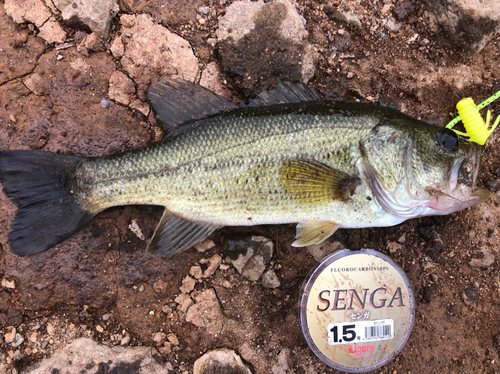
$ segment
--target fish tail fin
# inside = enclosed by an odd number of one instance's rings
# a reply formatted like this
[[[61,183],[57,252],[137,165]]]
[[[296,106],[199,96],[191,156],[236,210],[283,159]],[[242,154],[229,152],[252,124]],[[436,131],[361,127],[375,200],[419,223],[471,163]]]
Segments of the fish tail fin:
[[[70,236],[91,220],[94,214],[82,208],[79,204],[72,189],[72,172],[81,159],[75,156],[57,155],[47,152],[22,150],[0,152],[0,179],[3,187],[3,191],[17,207],[17,212],[11,224],[9,239],[9,244],[12,251],[17,254],[26,256],[36,254],[52,247]]]

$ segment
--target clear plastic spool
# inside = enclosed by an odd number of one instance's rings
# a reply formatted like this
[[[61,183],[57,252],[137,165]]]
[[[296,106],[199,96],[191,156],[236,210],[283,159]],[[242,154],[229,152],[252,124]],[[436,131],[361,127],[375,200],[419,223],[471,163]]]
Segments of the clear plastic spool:
[[[308,275],[301,288],[299,303],[299,319],[303,334],[309,346],[318,358],[332,368],[346,372],[361,373],[378,369],[392,360],[402,349],[408,340],[414,324],[415,304],[413,292],[404,271],[387,256],[372,249],[363,249],[359,251],[346,250],[336,252],[322,260]]]

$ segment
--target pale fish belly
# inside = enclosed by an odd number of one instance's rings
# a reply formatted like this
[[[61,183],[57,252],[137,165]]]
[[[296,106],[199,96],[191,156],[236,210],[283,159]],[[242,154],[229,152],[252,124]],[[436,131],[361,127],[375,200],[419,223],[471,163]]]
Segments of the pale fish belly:
[[[379,205],[373,195],[366,178],[362,177],[362,182],[356,189],[354,195],[347,201],[331,201],[327,203],[307,203],[295,200],[283,189],[278,176],[278,172],[280,160],[276,161],[253,165],[243,172],[233,165],[222,168],[207,175],[203,185],[198,185],[202,191],[194,192],[193,188],[184,190],[180,189],[170,195],[169,201],[165,203],[170,212],[191,221],[211,223],[223,226],[245,226],[261,224],[279,224],[318,220],[338,223],[339,227],[352,228],[393,226],[405,220],[389,214]],[[186,179],[184,174],[180,173],[172,179],[180,182]],[[232,183],[227,183],[228,179],[232,179]]]

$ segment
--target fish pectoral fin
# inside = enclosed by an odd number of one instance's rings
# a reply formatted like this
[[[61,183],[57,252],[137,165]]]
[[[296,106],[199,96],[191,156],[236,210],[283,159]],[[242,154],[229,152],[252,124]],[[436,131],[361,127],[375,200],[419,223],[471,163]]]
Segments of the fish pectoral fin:
[[[308,221],[304,222],[300,222],[297,226],[296,236],[296,240],[292,244],[292,246],[297,247],[301,247],[321,243],[335,233],[339,226],[335,223],[326,221]]]
[[[328,202],[336,200],[347,201],[354,193],[356,188],[360,183],[359,176],[351,175],[327,165],[313,160],[299,159],[290,159],[283,162],[279,171],[281,182],[287,192],[295,199],[302,200],[306,203],[319,203]]]
[[[205,239],[221,226],[205,225],[188,221],[179,217],[174,216],[165,210],[149,244],[147,250],[148,253],[154,256],[165,257],[182,252],[190,248],[196,243]]]

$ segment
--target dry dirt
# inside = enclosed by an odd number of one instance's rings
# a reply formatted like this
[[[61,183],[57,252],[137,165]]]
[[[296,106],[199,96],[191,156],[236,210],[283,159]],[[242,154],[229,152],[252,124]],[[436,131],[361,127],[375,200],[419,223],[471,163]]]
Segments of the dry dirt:
[[[210,237],[217,245],[203,254],[193,249],[168,259],[149,257],[144,251],[146,243],[128,229],[132,219],[137,221],[146,238],[150,237],[161,215],[161,208],[128,206],[110,209],[98,215],[86,228],[55,248],[28,258],[17,257],[4,248],[0,253],[0,278],[15,282],[15,288],[0,288],[0,360],[19,369],[39,360],[78,337],[88,337],[107,345],[119,345],[124,337],[130,337],[129,345],[157,345],[164,360],[172,364],[176,372],[191,371],[195,360],[206,352],[223,346],[237,351],[256,374],[270,372],[280,352],[289,348],[289,367],[296,373],[336,373],[315,357],[303,339],[297,319],[297,301],[301,282],[316,262],[304,249],[291,247],[295,229],[292,225],[222,229]],[[338,231],[332,239],[351,249],[372,248],[387,254],[406,271],[416,297],[416,318],[413,333],[399,356],[376,373],[500,373],[499,237],[500,233],[500,131],[496,131],[485,147],[478,182],[491,190],[491,198],[478,206],[447,216],[415,219],[395,227]],[[455,114],[454,104],[462,97],[474,97],[478,103],[500,89],[499,39],[492,40],[482,52],[473,56],[441,46],[439,36],[433,35],[418,18],[418,11],[403,22],[399,32],[369,31],[381,17],[383,2],[338,2],[341,10],[352,9],[366,27],[343,26],[344,34],[335,33],[341,26],[331,21],[318,2],[299,0],[296,6],[305,19],[310,41],[319,51],[315,77],[308,83],[329,99],[370,102],[386,96],[395,99],[405,113],[443,127]],[[143,147],[158,138],[155,120],[112,100],[106,111],[101,110],[101,98],[106,97],[110,75],[121,67],[108,51],[117,26],[115,24],[103,50],[84,57],[90,70],[81,74],[69,66],[82,57],[75,47],[59,51],[41,41],[27,24],[17,25],[5,14],[0,0],[0,149],[36,149],[92,157],[102,156]],[[221,267],[212,276],[197,281],[194,293],[214,289],[221,313],[200,328],[187,321],[175,300],[181,292],[179,288],[193,266],[219,253],[225,259],[224,244],[228,237],[262,235],[277,242],[272,265],[282,284],[274,291],[242,277],[233,267]],[[188,39],[202,65],[220,58],[206,39],[215,37],[216,21],[211,18],[202,27],[196,19],[196,8],[207,5],[221,14],[230,2],[168,0],[164,9],[155,2],[121,0],[121,12],[147,12],[178,35]],[[2,194],[0,198],[0,243],[5,243],[14,208]],[[238,89],[238,78],[226,73],[224,91],[232,101],[246,100],[249,94]],[[23,84],[23,78],[34,71],[49,78],[36,95]],[[16,348],[4,341],[13,325],[25,341]],[[156,332],[175,335],[177,339],[153,341]],[[344,58],[330,59],[332,43]],[[75,37],[77,29],[64,26],[70,38]],[[495,116],[500,114],[498,101],[491,106]],[[389,252],[395,241],[402,246]]]

